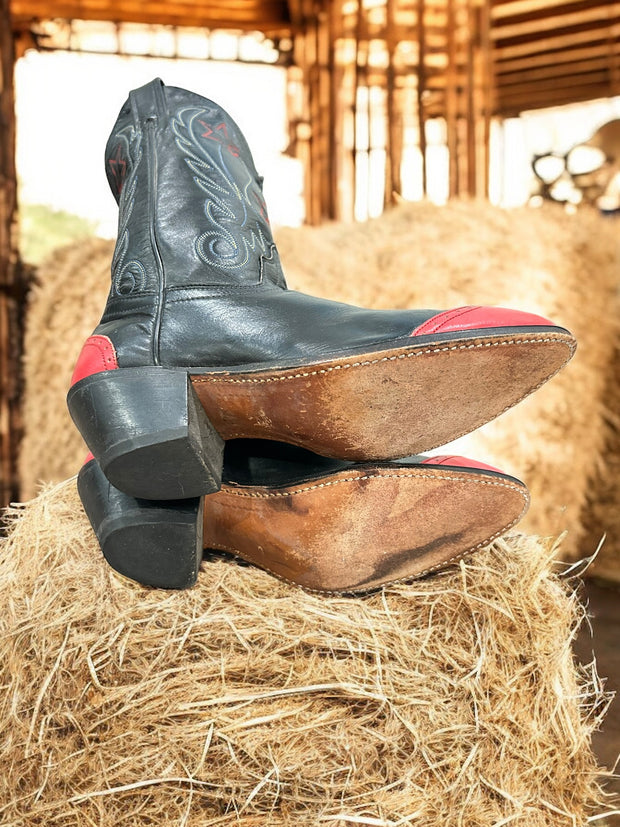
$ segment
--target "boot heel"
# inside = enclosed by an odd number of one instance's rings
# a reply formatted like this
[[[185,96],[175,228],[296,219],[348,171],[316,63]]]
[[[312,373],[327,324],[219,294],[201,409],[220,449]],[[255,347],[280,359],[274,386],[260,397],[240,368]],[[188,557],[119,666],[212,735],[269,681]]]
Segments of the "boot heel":
[[[196,582],[203,551],[203,510],[204,498],[199,497],[171,502],[159,502],[137,499],[123,493],[111,485],[94,459],[84,465],[78,475],[78,491],[85,510],[97,537],[104,556],[111,567],[124,576],[145,585],[170,589],[188,588]]]
[[[71,416],[107,478],[115,487],[134,497],[159,500],[182,499],[212,493],[220,489],[223,458],[223,441],[211,424],[197,398],[185,371],[158,367],[120,368],[93,374],[76,383],[69,392],[67,400]]]

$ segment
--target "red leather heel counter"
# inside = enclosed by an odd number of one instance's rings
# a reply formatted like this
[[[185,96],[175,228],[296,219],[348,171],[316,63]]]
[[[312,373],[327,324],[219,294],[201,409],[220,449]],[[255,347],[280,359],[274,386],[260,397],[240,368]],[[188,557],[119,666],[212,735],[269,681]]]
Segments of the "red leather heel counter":
[[[116,352],[113,344],[108,337],[99,335],[93,335],[86,340],[76,363],[71,380],[72,385],[86,377],[99,372],[118,368],[118,364]]]

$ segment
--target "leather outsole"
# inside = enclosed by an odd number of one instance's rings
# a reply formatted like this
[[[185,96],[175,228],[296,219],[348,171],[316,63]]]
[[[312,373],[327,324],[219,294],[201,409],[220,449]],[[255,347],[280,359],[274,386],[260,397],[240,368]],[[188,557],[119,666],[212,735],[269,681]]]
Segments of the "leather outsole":
[[[291,443],[325,455],[356,461],[381,458],[390,459],[421,452],[443,445],[473,430],[503,413],[540,387],[569,361],[577,344],[567,331],[523,332],[513,330],[508,334],[482,335],[461,340],[422,344],[319,362],[299,368],[228,372],[224,371],[192,373],[191,382],[210,421],[223,438],[264,438]]]
[[[518,522],[530,504],[526,486],[511,478],[448,468],[418,467],[388,469],[380,467],[341,471],[314,483],[276,489],[224,485],[220,491],[204,499],[204,547],[227,551],[283,579],[313,591],[333,593],[364,593],[388,584],[424,576],[491,542]]]

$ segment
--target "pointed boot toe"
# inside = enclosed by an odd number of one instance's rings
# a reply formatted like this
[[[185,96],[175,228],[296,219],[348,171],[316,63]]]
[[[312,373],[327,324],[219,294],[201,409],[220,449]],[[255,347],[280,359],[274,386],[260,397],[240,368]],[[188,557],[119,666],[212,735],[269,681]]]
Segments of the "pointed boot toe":
[[[187,498],[217,491],[221,482],[224,439],[257,438],[288,442],[326,456],[355,461],[402,457],[442,445],[499,415],[545,382],[569,360],[576,345],[571,333],[541,317],[500,308],[468,307],[449,310],[368,310],[288,290],[269,225],[259,177],[242,133],[226,112],[210,100],[156,80],[130,93],[105,148],[108,180],[119,205],[119,232],[113,261],[111,291],[100,323],[83,347],[68,397],[69,412],[110,482],[134,497],[165,499]]]
[[[80,496],[108,563],[122,574],[143,584],[178,589],[195,582],[201,546],[231,553],[279,578],[312,591],[331,593],[365,593],[385,585],[427,575],[484,546],[516,524],[528,508],[529,496],[523,483],[487,465],[460,457],[414,457],[392,462],[356,463],[329,459],[283,444],[254,440],[228,444],[222,490],[199,500],[166,503],[133,499],[111,487],[93,459],[82,468],[78,477]]]

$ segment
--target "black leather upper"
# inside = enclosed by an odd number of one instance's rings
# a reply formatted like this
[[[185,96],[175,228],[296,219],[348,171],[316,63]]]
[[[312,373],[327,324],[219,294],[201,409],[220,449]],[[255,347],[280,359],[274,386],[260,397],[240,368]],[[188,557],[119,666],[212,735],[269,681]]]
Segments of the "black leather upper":
[[[373,311],[288,291],[270,228],[259,177],[246,142],[237,125],[219,105],[186,90],[166,86],[157,79],[130,94],[113,129],[106,148],[106,170],[110,186],[119,203],[119,231],[112,267],[112,286],[104,315],[95,333],[109,336],[116,348],[120,367],[152,364],[233,368],[237,366],[281,367],[368,350],[388,349],[439,310]]]

